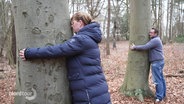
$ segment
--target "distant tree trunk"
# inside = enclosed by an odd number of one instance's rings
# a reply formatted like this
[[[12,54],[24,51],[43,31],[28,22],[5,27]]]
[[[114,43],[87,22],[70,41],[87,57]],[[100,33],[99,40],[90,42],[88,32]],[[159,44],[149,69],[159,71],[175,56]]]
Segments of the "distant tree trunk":
[[[74,15],[75,11],[75,7],[74,0],[72,0],[73,10],[72,14],[73,13]]]
[[[70,24],[70,20],[68,7],[67,0],[13,0],[13,8],[14,12],[15,28],[17,40],[17,53],[21,49],[28,47],[38,47],[50,45],[57,44],[61,43],[67,39],[71,36]],[[38,59],[26,61],[22,61],[18,56],[17,62],[16,81],[16,91],[22,95],[15,96],[15,104],[71,104],[70,97],[70,93],[66,73],[65,62],[65,58],[49,59]],[[21,94],[22,91],[25,94]]]
[[[116,36],[117,24],[116,20],[114,20],[113,33],[113,49],[117,48],[116,47]]]
[[[184,16],[183,10],[184,12],[184,7],[181,1],[181,14],[182,18],[181,16],[181,21],[184,21],[184,17],[183,14]],[[182,22],[181,26],[182,24],[181,29],[181,35],[183,35],[184,37],[184,23]]]
[[[106,32],[107,27],[106,29],[107,24],[106,26],[107,20],[108,10],[105,14],[103,21],[103,25],[102,29],[103,33],[101,34],[105,35],[107,31]]]
[[[129,4],[129,0],[126,0],[126,7],[127,19],[127,27],[129,28],[130,20],[130,15],[129,10],[130,12],[129,6],[130,2]],[[129,40],[129,29],[128,30],[126,36],[126,40]]]
[[[168,40],[169,36],[169,7],[170,3],[169,5],[170,1],[171,0],[168,0],[167,3],[167,18],[166,27],[166,31],[167,43],[169,39]]]
[[[106,46],[106,54],[109,55],[110,55],[110,44],[109,46],[110,42],[109,38],[110,32],[110,0],[108,0],[108,15],[107,28],[107,33]]]
[[[15,26],[13,21],[12,32],[12,39],[11,52],[13,56],[13,63],[16,64],[16,41],[15,30]],[[12,13],[12,15],[13,15],[13,14]]]
[[[11,5],[12,5],[10,1],[5,0],[1,0],[0,3],[0,26],[1,24],[0,28],[1,26],[0,31],[0,56],[4,56],[3,55],[8,59],[10,65],[14,64],[13,58],[12,47],[11,48],[12,44],[11,45],[12,41],[12,30],[13,22],[13,18],[11,10]],[[4,50],[4,54],[3,52]]]
[[[156,6],[157,2],[156,0],[151,0],[152,2],[152,7],[151,5],[154,17],[154,19],[153,26],[157,27],[158,23],[157,25],[158,21],[157,23],[157,4]]]
[[[120,9],[121,5],[125,2],[123,1],[115,0],[111,0],[113,1],[111,2],[113,6],[113,10],[112,8],[113,11],[110,13],[115,16],[111,17],[113,18],[113,34],[112,32],[113,36],[113,49],[116,48],[116,42],[118,39],[117,38],[119,34],[120,28],[121,27],[119,22],[123,20],[120,18],[120,11],[121,13]]]
[[[159,4],[158,17],[158,24],[159,34],[161,38],[162,39],[163,39],[162,28],[162,20],[163,16],[162,9],[162,0],[159,0]]]
[[[0,57],[3,56],[3,50],[5,42],[6,32],[6,26],[7,28],[6,20],[6,16],[5,5],[6,5],[4,0],[3,0],[1,1],[0,2],[0,23],[1,27],[0,31],[1,29],[0,34]]]
[[[173,10],[174,0],[171,0],[170,5],[170,17],[169,30],[169,42],[172,42],[172,23],[173,19],[172,21],[173,17]]]
[[[121,90],[125,95],[129,96],[133,96],[137,97],[140,101],[143,101],[144,100],[144,96],[153,96],[153,94],[149,87],[148,82],[149,72],[150,68],[149,70],[148,52],[146,51],[140,51],[142,52],[137,51],[133,51],[129,50],[127,67],[124,82],[121,88]],[[150,28],[151,21],[150,14],[150,1],[148,0],[131,0],[130,3],[130,44],[134,43],[135,44],[137,45],[144,44],[149,40],[148,36],[148,32]]]
[[[3,45],[2,42],[3,38],[3,34],[2,25],[2,3],[0,1],[0,58],[2,55],[2,51],[3,47],[2,49]]]
[[[12,41],[16,41],[14,40],[13,39],[13,33],[12,35],[13,25],[14,25],[12,11],[11,14],[10,24],[7,30],[9,30],[6,32],[5,45],[6,49],[5,47],[6,54],[6,58],[8,59],[10,65],[14,65],[15,63],[14,59],[14,55],[13,52],[17,53],[16,52],[16,50],[13,51],[14,48],[13,47],[12,49],[13,45],[17,45],[12,43],[14,42]]]
[[[183,24],[182,20],[183,14],[183,10],[182,5],[183,5],[181,1],[180,0],[178,6],[179,4],[179,11],[178,9],[179,13],[179,21],[178,19],[179,23],[179,35],[183,35],[182,30],[183,32],[182,24]]]

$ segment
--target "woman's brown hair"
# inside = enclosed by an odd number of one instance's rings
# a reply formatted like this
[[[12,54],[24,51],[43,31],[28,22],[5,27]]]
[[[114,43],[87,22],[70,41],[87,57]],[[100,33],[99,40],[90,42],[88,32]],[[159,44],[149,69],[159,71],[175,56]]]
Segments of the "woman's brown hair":
[[[71,18],[71,22],[74,20],[78,21],[81,20],[84,24],[85,25],[90,24],[92,22],[92,18],[88,13],[82,12],[78,12],[74,14]]]

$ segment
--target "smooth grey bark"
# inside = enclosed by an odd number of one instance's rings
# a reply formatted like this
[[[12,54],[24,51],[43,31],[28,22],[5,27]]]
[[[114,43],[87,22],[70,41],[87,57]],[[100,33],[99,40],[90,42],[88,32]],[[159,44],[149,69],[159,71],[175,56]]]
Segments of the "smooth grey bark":
[[[17,53],[21,49],[28,47],[40,47],[50,45],[58,44],[63,42],[68,39],[71,35],[70,24],[70,20],[67,0],[13,0],[13,9],[14,13],[15,29],[17,41]],[[21,95],[15,95],[15,104],[71,104],[70,97],[70,93],[68,85],[68,82],[66,74],[67,71],[65,67],[65,58],[47,59],[38,59],[23,61],[17,56],[16,87],[16,91]]]
[[[121,88],[121,90],[124,94],[128,96],[132,96],[137,97],[140,101],[144,101],[144,97],[147,96],[153,96],[148,84],[149,70],[148,52],[146,51],[133,51],[129,50],[128,56],[128,60],[126,72],[124,82]],[[148,32],[150,28],[151,21],[150,16],[150,1],[148,0],[131,0],[130,3],[130,45],[133,43],[137,45],[144,44],[147,42],[148,42]]]

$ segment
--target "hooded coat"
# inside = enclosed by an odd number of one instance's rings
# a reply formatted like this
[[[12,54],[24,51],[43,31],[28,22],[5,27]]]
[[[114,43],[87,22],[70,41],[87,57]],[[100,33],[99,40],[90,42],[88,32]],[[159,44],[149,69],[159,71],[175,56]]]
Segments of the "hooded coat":
[[[101,42],[101,33],[100,26],[97,22],[93,22],[87,25],[86,25],[75,35],[73,37],[62,44],[61,44],[39,48],[27,48],[25,52],[25,58],[27,59],[40,58],[50,58],[61,57],[65,56],[66,58],[66,66],[68,70],[68,77],[70,89],[71,90],[72,100],[73,104],[111,104],[110,97],[110,95],[108,91],[108,86],[101,66],[100,51],[98,45],[99,42]]]

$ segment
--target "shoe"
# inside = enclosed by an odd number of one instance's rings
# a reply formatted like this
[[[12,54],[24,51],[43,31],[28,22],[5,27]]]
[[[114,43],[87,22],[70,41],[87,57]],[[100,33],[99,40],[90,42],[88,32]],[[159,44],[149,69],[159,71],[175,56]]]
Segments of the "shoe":
[[[161,101],[162,100],[156,99],[154,103],[155,104],[159,104]]]

